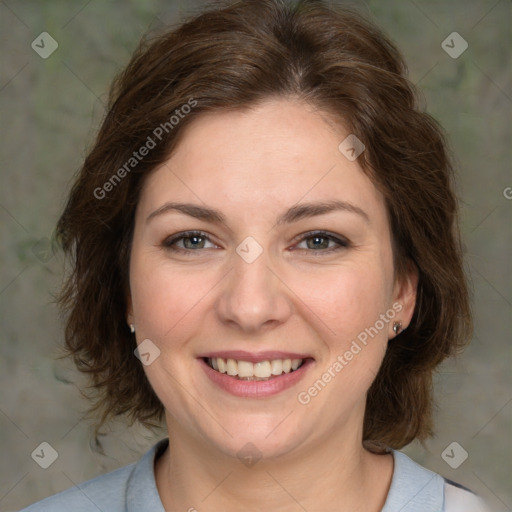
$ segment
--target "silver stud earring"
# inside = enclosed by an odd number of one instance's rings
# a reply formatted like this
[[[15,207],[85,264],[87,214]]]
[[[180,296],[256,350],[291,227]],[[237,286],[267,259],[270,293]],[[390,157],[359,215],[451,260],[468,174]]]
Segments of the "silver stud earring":
[[[134,324],[130,324],[130,329],[131,333],[135,333],[135,328]]]
[[[402,328],[402,323],[400,322],[394,322],[393,325],[393,330],[395,335],[397,335],[401,332]]]

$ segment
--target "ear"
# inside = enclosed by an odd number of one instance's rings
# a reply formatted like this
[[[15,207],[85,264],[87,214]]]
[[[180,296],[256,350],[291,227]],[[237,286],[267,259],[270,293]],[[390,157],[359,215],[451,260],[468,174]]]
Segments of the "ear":
[[[396,279],[393,291],[393,304],[399,304],[402,308],[394,307],[397,312],[394,322],[400,322],[402,331],[406,329],[410,322],[414,313],[416,303],[418,280],[419,282],[419,271],[416,265],[412,261],[408,261],[407,270],[406,274]],[[389,336],[390,339],[396,336],[393,330],[393,322],[391,322]]]

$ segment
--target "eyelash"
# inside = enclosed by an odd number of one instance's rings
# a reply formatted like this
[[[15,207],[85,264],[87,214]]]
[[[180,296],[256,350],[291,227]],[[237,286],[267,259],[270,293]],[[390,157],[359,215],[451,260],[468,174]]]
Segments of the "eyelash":
[[[299,239],[298,243],[302,242],[311,238],[318,237],[325,238],[338,244],[338,247],[333,247],[320,250],[300,249],[315,253],[329,254],[333,252],[348,248],[351,245],[349,241],[334,235],[326,231],[319,230],[306,233]],[[162,246],[167,250],[173,252],[180,252],[189,254],[201,250],[199,249],[187,249],[176,247],[172,247],[180,240],[194,237],[194,236],[203,238],[211,242],[210,238],[206,233],[199,231],[190,231],[177,234],[177,235],[167,239],[162,242]]]

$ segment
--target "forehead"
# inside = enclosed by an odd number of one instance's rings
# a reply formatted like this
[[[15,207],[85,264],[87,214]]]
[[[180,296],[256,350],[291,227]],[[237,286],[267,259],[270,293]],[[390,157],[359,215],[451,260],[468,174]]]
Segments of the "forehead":
[[[301,202],[329,199],[345,200],[364,207],[370,216],[381,216],[385,210],[383,198],[355,160],[350,162],[339,150],[338,145],[350,134],[341,123],[335,124],[311,106],[296,101],[284,100],[269,100],[252,109],[241,111],[222,111],[199,115],[186,129],[172,156],[146,179],[139,206],[144,211],[156,208],[170,199],[184,201],[203,202],[229,212],[230,208],[238,215],[252,215]]]

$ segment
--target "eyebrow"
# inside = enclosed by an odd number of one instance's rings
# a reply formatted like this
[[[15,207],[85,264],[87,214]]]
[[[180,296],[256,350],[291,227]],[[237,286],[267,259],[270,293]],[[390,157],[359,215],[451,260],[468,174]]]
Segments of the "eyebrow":
[[[323,215],[335,211],[343,211],[353,213],[362,217],[365,222],[370,223],[370,219],[367,213],[357,206],[345,201],[337,200],[324,201],[299,204],[291,207],[276,220],[276,225],[289,224],[305,218]],[[219,210],[212,208],[189,203],[167,202],[159,208],[151,213],[146,220],[146,224],[155,217],[174,211],[180,212],[195,218],[212,223],[222,224],[226,224],[226,218]]]

